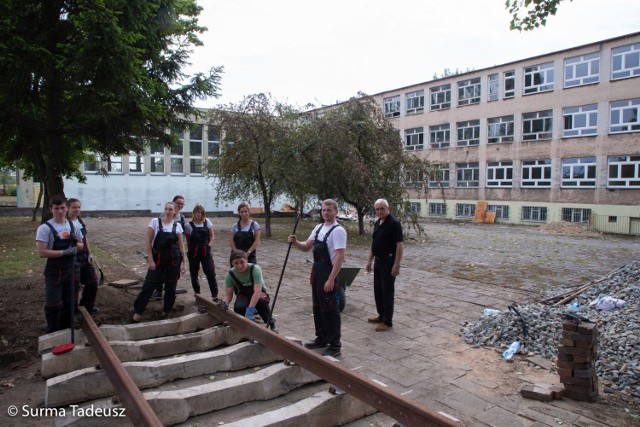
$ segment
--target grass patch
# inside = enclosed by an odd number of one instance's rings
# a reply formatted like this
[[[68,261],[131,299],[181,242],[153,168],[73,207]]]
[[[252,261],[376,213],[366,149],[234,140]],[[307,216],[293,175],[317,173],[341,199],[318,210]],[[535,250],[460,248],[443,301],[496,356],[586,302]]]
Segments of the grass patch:
[[[35,272],[40,273],[44,265],[44,260],[38,257],[35,245],[35,236],[39,222],[31,222],[29,218],[23,217],[0,217],[0,254],[2,261],[0,261],[0,280],[13,280],[33,274]]]
[[[363,235],[358,235],[358,223],[353,221],[343,221],[339,223],[347,230],[347,246],[368,247],[371,245],[371,238],[372,228],[366,221]],[[276,241],[286,243],[288,236],[292,233],[295,222],[295,218],[272,218],[271,222],[272,230],[272,235],[270,239]],[[305,241],[309,236],[311,232],[318,222],[311,219],[301,219],[298,224],[296,235],[300,241]]]

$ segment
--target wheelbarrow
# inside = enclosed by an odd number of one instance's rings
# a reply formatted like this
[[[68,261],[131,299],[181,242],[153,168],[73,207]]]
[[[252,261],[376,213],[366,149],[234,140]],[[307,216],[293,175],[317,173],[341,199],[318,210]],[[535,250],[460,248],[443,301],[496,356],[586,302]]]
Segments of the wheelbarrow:
[[[361,269],[361,267],[350,265],[343,263],[343,264],[338,275],[338,296],[339,308],[342,313],[346,305],[346,287],[351,285],[355,279]],[[313,263],[313,261],[307,258],[306,263]]]

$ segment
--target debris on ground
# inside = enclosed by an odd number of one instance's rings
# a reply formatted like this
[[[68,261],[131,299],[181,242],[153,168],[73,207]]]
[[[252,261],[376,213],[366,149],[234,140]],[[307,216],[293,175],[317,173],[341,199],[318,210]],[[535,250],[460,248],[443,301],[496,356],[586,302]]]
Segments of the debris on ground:
[[[551,306],[540,303],[532,303],[517,305],[517,311],[505,310],[495,314],[482,316],[476,323],[463,322],[461,333],[467,343],[480,347],[493,347],[506,350],[512,342],[519,340],[523,344],[518,353],[530,356],[538,355],[550,360],[556,360],[562,329],[562,316],[567,313],[585,317],[597,323],[600,332],[596,370],[605,393],[621,392],[636,399],[640,399],[640,260],[618,268],[605,276],[582,286],[583,291],[574,299],[567,301],[565,305]],[[608,296],[625,301],[624,307],[609,311],[598,310],[589,306],[589,302],[603,296]],[[568,307],[578,301],[578,312],[570,311]]]

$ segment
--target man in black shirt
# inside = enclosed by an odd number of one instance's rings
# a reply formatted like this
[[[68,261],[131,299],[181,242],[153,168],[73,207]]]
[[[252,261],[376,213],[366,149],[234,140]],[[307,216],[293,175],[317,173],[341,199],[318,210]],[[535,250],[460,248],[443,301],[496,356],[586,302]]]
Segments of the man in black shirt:
[[[372,262],[375,261],[373,268],[374,276],[374,294],[378,316],[368,318],[368,322],[377,324],[375,331],[385,331],[392,327],[394,301],[395,279],[399,273],[403,252],[403,235],[401,223],[389,213],[389,203],[384,199],[378,199],[374,205],[375,211],[378,219],[374,225],[374,230],[372,236],[372,243],[366,268],[367,272],[372,272]]]

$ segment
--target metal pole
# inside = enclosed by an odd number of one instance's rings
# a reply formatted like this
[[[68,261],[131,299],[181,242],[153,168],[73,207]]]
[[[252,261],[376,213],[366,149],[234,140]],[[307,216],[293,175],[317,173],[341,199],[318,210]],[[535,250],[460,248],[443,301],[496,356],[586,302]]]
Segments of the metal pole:
[[[277,287],[276,292],[274,296],[267,323],[267,329],[271,322],[274,309],[278,294],[282,281],[286,265],[287,265],[288,259],[292,245],[292,243],[289,243],[286,255]],[[297,215],[292,234],[295,234],[300,217],[300,215]]]

